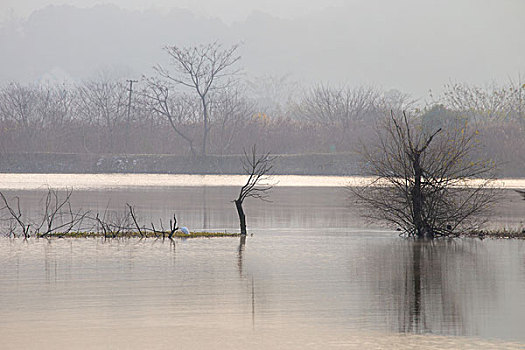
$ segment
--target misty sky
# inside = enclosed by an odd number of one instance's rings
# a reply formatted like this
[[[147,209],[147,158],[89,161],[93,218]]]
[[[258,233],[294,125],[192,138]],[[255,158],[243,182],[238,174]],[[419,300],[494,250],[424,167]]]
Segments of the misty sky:
[[[371,85],[388,89],[394,88],[425,98],[430,90],[437,91],[450,81],[482,85],[495,81],[502,83],[525,73],[525,0],[213,0],[114,0],[108,1],[86,0],[0,0],[0,22],[17,23],[18,27],[0,26],[0,83],[11,81],[31,82],[55,72],[77,79],[84,79],[103,67],[122,67],[134,77],[139,77],[165,58],[162,48],[166,45],[193,45],[217,41],[227,43],[241,42],[242,65],[250,76],[288,76],[300,82],[357,85]],[[112,4],[118,7],[92,7],[100,4]],[[185,9],[187,12],[169,12],[173,9]],[[47,7],[52,4],[71,6]]]

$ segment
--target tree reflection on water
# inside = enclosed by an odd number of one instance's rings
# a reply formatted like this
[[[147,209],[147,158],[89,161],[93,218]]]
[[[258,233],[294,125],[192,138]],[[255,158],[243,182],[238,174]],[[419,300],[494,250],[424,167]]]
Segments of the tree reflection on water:
[[[374,290],[371,294],[376,299],[371,305],[382,309],[381,313],[386,313],[390,329],[405,333],[431,333],[453,335],[469,335],[476,334],[476,317],[484,316],[476,313],[476,305],[483,302],[485,310],[496,296],[494,273],[487,258],[475,251],[484,248],[475,241],[427,241],[407,240],[395,244],[387,250],[383,246],[380,253],[383,259],[375,259],[370,267],[377,278],[372,285]]]

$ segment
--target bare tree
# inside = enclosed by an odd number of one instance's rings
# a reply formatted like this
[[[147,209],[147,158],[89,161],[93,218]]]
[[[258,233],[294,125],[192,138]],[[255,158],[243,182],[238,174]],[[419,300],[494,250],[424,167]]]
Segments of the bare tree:
[[[255,113],[255,104],[247,98],[239,89],[224,89],[224,90],[214,94],[210,100],[210,110],[212,118],[211,120],[213,127],[210,134],[210,145],[215,152],[222,154],[229,153],[235,140],[238,140],[238,136],[250,121]]]
[[[466,125],[458,125],[454,127],[426,132],[405,114],[399,119],[392,114],[379,131],[377,144],[371,147],[363,147],[363,157],[373,181],[363,188],[351,188],[359,201],[364,204],[369,218],[384,220],[397,225],[409,235],[421,238],[455,234],[462,230],[474,227],[481,223],[479,215],[484,213],[496,198],[495,191],[491,186],[493,180],[494,162],[472,159],[472,153],[479,145],[476,140],[477,130],[473,130]]]
[[[436,102],[442,104],[446,107],[466,115],[472,119],[484,122],[491,121],[508,121],[515,120],[525,124],[525,86],[520,75],[516,80],[510,79],[508,84],[503,85],[493,84],[483,87],[461,83],[446,84],[444,87],[443,95],[438,98]]]
[[[22,147],[22,150],[29,151],[34,151],[34,146],[35,142],[34,137],[37,132],[40,131],[43,125],[42,103],[45,99],[42,97],[46,94],[40,87],[31,85],[25,86],[18,83],[12,83],[5,86],[0,92],[0,114],[3,120],[9,122],[16,133],[16,137]]]
[[[6,85],[0,89],[0,117],[3,124],[4,133],[13,137],[13,140],[6,140],[5,135],[2,141],[8,145],[7,149],[15,152],[26,151],[55,151],[63,146],[71,136],[68,128],[73,124],[75,95],[73,90],[65,85],[23,85],[16,83]]]
[[[385,91],[381,92],[379,97],[374,108],[375,111],[381,112],[382,115],[386,115],[392,111],[395,113],[401,113],[404,111],[412,111],[417,109],[417,100],[415,99],[409,94],[396,89],[392,89]]]
[[[41,101],[41,113],[43,121],[43,129],[37,132],[40,139],[45,138],[48,150],[62,152],[64,149],[68,149],[68,143],[75,137],[71,131],[72,127],[78,119],[76,113],[76,105],[77,99],[76,90],[69,86],[62,84],[63,85],[48,86],[42,88]]]
[[[353,141],[351,135],[352,131],[366,127],[372,119],[377,119],[378,114],[377,105],[381,94],[375,89],[368,87],[361,87],[353,89],[348,87],[335,88],[328,86],[320,85],[307,92],[295,107],[295,114],[298,119],[302,119],[312,123],[321,131],[327,133],[323,139],[329,144],[331,150],[338,148],[347,148],[348,143]]]
[[[173,72],[159,65],[155,67],[156,72],[164,79],[164,89],[170,90],[174,86],[189,88],[197,95],[201,105],[202,125],[203,129],[201,154],[206,156],[208,139],[210,115],[209,96],[210,92],[225,89],[231,85],[239,71],[233,67],[240,59],[236,52],[239,45],[234,45],[229,48],[223,48],[221,44],[215,42],[210,44],[191,47],[168,46],[164,48],[170,57],[174,70]]]
[[[501,84],[494,83],[484,86],[480,86],[461,83],[456,83],[445,85],[442,95],[436,98],[434,102],[442,105],[447,109],[462,116],[471,123],[475,121],[483,132],[483,142],[486,146],[486,150],[493,159],[504,165],[501,169],[505,176],[519,176],[525,168],[525,144],[522,139],[525,132],[525,85],[522,76],[518,75],[516,79],[509,79],[507,83]]]
[[[266,201],[268,197],[269,193],[273,186],[269,184],[264,184],[263,182],[268,180],[268,175],[272,173],[274,159],[276,158],[267,153],[258,156],[255,144],[248,155],[245,149],[242,161],[243,169],[248,178],[245,184],[241,188],[238,198],[234,200],[240,222],[241,235],[247,235],[246,222],[246,217],[242,206],[245,199],[249,197],[256,198]]]
[[[126,85],[122,82],[115,81],[104,78],[101,79],[88,81],[84,82],[78,89],[79,102],[78,111],[84,118],[88,122],[95,125],[104,130],[103,137],[100,141],[101,144],[107,143],[110,152],[115,152],[117,134],[127,117],[127,107],[128,93]]]
[[[509,88],[512,92],[511,108],[512,114],[518,119],[522,126],[525,126],[525,82],[520,74],[516,80],[510,80]]]
[[[297,93],[300,89],[299,82],[293,81],[289,75],[278,76],[264,75],[260,76],[254,77],[246,82],[248,92],[249,96],[255,100],[259,111],[274,118],[278,117],[282,117],[286,115],[291,111],[291,107],[294,103]]]
[[[193,96],[182,93],[176,94],[166,85],[164,81],[154,78],[146,78],[146,88],[141,92],[148,109],[152,110],[155,114],[163,117],[167,119],[173,131],[187,142],[191,152],[195,157],[196,153],[194,142],[196,137],[195,132],[195,127],[198,122],[200,113],[198,103]]]
[[[375,112],[375,106],[379,99],[380,95],[378,91],[372,88],[364,87],[353,89],[345,87],[339,88],[334,88],[327,86],[320,85],[310,90],[303,98],[298,107],[298,113],[303,117],[311,121],[317,122],[321,125],[325,125],[334,126],[346,130],[355,122],[361,121],[367,118],[369,114]]]

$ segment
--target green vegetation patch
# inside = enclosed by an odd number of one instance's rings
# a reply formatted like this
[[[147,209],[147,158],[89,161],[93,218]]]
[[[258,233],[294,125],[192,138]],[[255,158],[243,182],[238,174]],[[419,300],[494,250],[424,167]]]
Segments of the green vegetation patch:
[[[62,238],[91,238],[95,237],[116,238],[169,238],[170,232],[155,231],[155,232],[150,231],[144,232],[135,231],[117,232],[109,232],[77,231],[72,231],[67,233],[55,232],[45,235],[39,235],[39,237]],[[190,234],[185,234],[181,232],[175,232],[172,237],[175,238],[202,238],[225,237],[237,237],[241,235],[237,233],[219,232],[204,232],[190,232]]]
[[[513,229],[505,228],[500,229],[482,230],[476,230],[464,233],[464,236],[469,237],[473,237],[482,239],[486,238],[505,239],[525,239],[525,228],[517,228]]]

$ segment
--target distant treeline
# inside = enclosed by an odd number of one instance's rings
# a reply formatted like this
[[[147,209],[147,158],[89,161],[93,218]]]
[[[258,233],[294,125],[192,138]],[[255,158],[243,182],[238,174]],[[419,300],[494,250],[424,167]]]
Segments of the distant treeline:
[[[410,96],[395,90],[385,91],[370,87],[351,88],[320,85],[305,90],[284,79],[263,78],[259,81],[239,82],[209,94],[206,107],[208,111],[207,129],[202,127],[202,103],[197,95],[189,94],[181,89],[163,90],[154,78],[146,78],[133,84],[131,92],[129,82],[100,78],[76,84],[56,84],[24,85],[17,83],[6,84],[0,88],[0,152],[5,153],[30,153],[159,154],[188,155],[199,153],[204,131],[208,132],[206,153],[217,155],[240,154],[245,147],[255,144],[260,148],[276,154],[354,152],[358,144],[374,139],[374,131],[378,122],[391,112],[398,113],[405,111],[411,115],[421,117],[423,127],[436,128],[459,122],[479,129],[479,140],[485,155],[506,167],[522,167],[525,162],[525,83],[511,81],[507,85],[484,88],[462,84],[446,85],[441,96],[431,96],[432,102],[423,104],[413,100]]]

